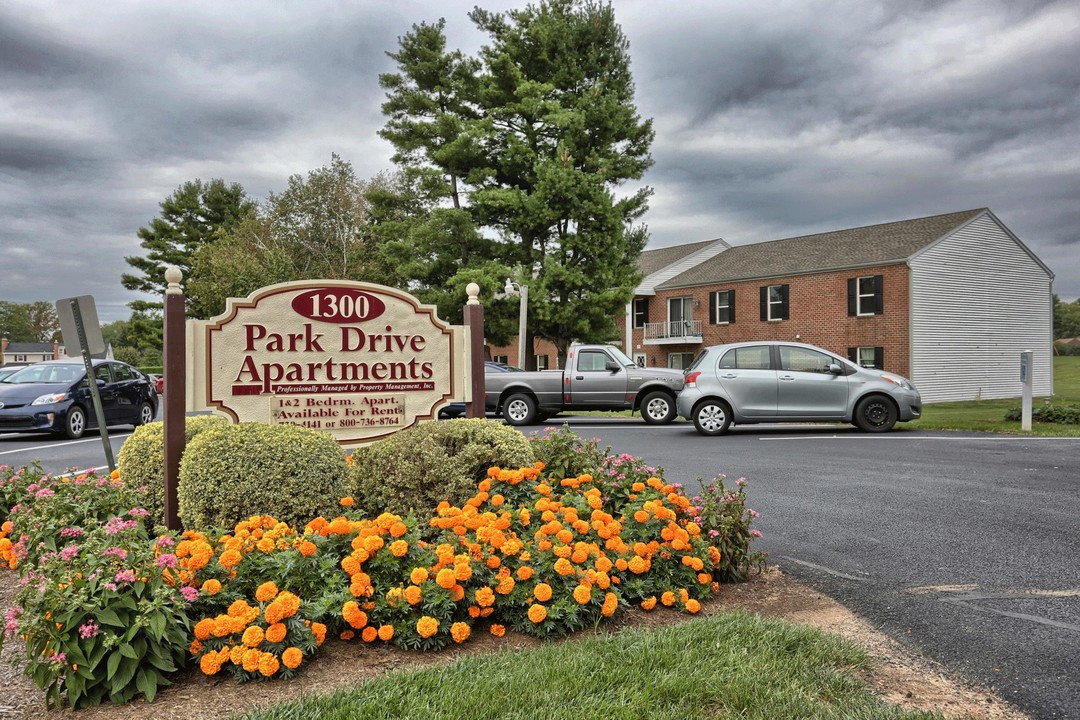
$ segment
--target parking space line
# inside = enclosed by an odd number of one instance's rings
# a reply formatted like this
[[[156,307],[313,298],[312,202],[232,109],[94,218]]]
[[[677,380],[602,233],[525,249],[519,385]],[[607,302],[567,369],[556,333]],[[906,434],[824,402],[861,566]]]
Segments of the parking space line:
[[[89,442],[101,442],[100,435],[95,437],[76,440],[72,440],[46,445],[37,445],[20,449],[12,450],[0,451],[0,456],[28,452],[36,452],[45,449],[60,447]],[[109,435],[110,441],[114,439],[128,437],[131,433]]]

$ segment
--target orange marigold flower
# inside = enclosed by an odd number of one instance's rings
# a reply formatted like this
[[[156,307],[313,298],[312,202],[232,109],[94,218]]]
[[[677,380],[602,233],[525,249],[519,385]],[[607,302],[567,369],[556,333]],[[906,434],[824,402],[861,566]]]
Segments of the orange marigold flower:
[[[456,602],[461,601],[465,595],[465,591],[464,587],[459,584],[455,584],[451,589],[450,587],[449,595],[450,599]]]
[[[628,562],[623,558],[621,557],[616,559],[615,564],[616,569],[621,572],[626,571],[628,567]]]
[[[602,617],[612,617],[618,608],[619,602],[618,596],[612,592],[607,592],[601,610]]]
[[[699,573],[697,576],[698,582],[703,585],[709,585],[712,581],[712,575],[708,573]]]
[[[209,618],[205,618],[197,622],[194,629],[194,635],[197,640],[206,640],[211,636],[215,623],[213,619]]]
[[[467,611],[470,617],[474,619],[480,617],[481,613],[481,608],[475,605],[472,605],[468,607]]]
[[[278,595],[278,589],[275,583],[271,581],[268,581],[258,586],[255,596],[257,600],[261,602],[266,602],[271,600]]]
[[[305,557],[310,557],[316,553],[318,547],[313,543],[304,539],[298,546],[300,554]]]
[[[510,594],[513,590],[516,584],[512,576],[508,574],[499,578],[496,590],[499,594],[506,595]]]
[[[423,616],[417,621],[416,628],[418,635],[422,638],[426,639],[433,636],[438,632],[439,624],[437,620],[429,616]]]
[[[535,624],[538,624],[544,621],[547,617],[547,612],[546,607],[540,604],[532,604],[528,611],[528,619]]]
[[[504,625],[498,624],[492,624],[489,629],[489,631],[493,636],[498,637],[502,637],[505,635],[506,629]]]
[[[392,555],[396,557],[403,557],[408,553],[409,547],[408,542],[401,540],[396,540],[390,544],[389,548]]]
[[[216,653],[211,652],[203,656],[200,660],[200,670],[205,674],[209,676],[214,675],[219,672],[221,668],[221,664],[217,657]]]
[[[668,607],[672,606],[675,602],[675,594],[670,591],[665,591],[661,596],[660,601],[663,605]]]
[[[249,648],[247,648],[242,656],[240,665],[245,671],[254,672],[258,670],[259,662],[263,654],[261,651]]]
[[[409,605],[416,605],[420,603],[422,598],[422,591],[420,587],[414,585],[410,585],[405,589],[403,594],[404,598]]]
[[[231,569],[236,567],[242,559],[240,552],[230,549],[223,552],[219,558],[219,564],[226,569]]]
[[[378,636],[381,641],[388,642],[393,638],[395,630],[393,625],[385,624],[378,629]]]
[[[285,624],[279,622],[270,625],[265,632],[265,640],[272,643],[279,643],[285,640],[287,632],[287,628]]]
[[[574,588],[573,595],[574,598],[577,603],[583,605],[589,603],[592,598],[592,588],[586,585],[579,584]]]
[[[646,510],[638,509],[634,514],[634,518],[636,522],[642,523],[646,523],[650,518],[649,514]]]
[[[412,570],[410,574],[410,581],[415,585],[420,585],[428,579],[429,574],[426,568],[418,567]]]
[[[533,568],[530,566],[522,566],[518,568],[517,573],[518,578],[523,581],[526,581],[531,578],[534,572]]]
[[[197,639],[192,641],[189,647],[189,653],[194,656],[199,654],[201,651],[203,646],[201,642]]]
[[[345,507],[352,507],[355,503],[354,497],[348,496],[340,499],[340,504]],[[351,459],[351,455],[348,457]]]
[[[317,645],[320,646],[324,643],[327,631],[326,625],[318,622],[312,622],[310,628],[316,640]]]
[[[452,588],[457,583],[457,579],[453,568],[441,568],[436,575],[436,583],[441,587],[448,589]]]
[[[389,530],[391,536],[395,538],[399,538],[406,534],[408,530],[407,526],[402,521],[395,521],[390,525]]]
[[[466,582],[471,578],[473,573],[472,568],[467,559],[466,560],[455,564],[454,569],[455,580],[461,582]]]
[[[471,628],[466,622],[456,622],[451,627],[451,635],[455,643],[462,643],[471,635]]]
[[[533,594],[536,599],[541,602],[546,602],[550,600],[552,596],[552,589],[550,585],[546,583],[538,583],[534,589]]]
[[[575,569],[568,559],[564,558],[559,558],[553,565],[554,570],[560,575],[567,576],[575,573]]]
[[[640,605],[643,610],[650,611],[655,607],[658,599],[654,596],[650,596],[650,597],[642,601]]]
[[[258,669],[260,673],[265,677],[272,677],[280,668],[280,664],[278,658],[271,653],[264,653],[260,659]]]
[[[244,655],[250,649],[241,644],[234,646],[231,650],[229,659],[234,665],[241,666],[242,664]]]
[[[635,555],[629,562],[627,566],[632,573],[639,574],[645,573],[649,568],[647,563],[642,557]]]
[[[371,643],[377,639],[378,635],[377,629],[373,626],[368,626],[363,629],[361,636],[362,642]]]
[[[685,608],[689,613],[694,614],[698,613],[701,609],[701,605],[699,601],[695,599],[691,598],[685,602]]]
[[[351,640],[355,637],[355,633],[352,629],[347,629],[342,631],[339,636],[341,640],[347,641]]]
[[[481,607],[489,607],[493,605],[495,600],[494,594],[490,587],[483,587],[476,590],[474,594],[474,598],[477,604]]]
[[[303,657],[302,651],[298,648],[294,647],[290,647],[283,652],[281,657],[281,661],[288,669],[296,669],[302,663]]]
[[[485,562],[486,567],[490,569],[495,569],[501,565],[501,560],[498,555],[489,555]]]
[[[255,648],[264,640],[264,632],[262,628],[256,625],[247,628],[244,632],[242,638],[242,642],[248,647]]]
[[[201,590],[212,596],[221,591],[222,587],[221,583],[216,579],[211,578],[202,583]]]

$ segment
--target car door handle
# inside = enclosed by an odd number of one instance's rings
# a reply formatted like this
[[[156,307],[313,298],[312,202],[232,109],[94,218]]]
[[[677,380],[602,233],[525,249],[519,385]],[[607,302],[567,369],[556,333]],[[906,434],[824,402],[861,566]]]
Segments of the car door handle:
[[[778,380],[787,381],[792,381],[795,379],[793,376],[787,375],[783,375],[785,376],[779,376]]]
[[[575,376],[575,379],[578,380],[583,380],[584,378],[585,377],[578,375],[580,376]]]
[[[737,375],[732,373],[728,373],[728,374],[721,375],[721,378],[726,379],[733,379],[738,377]]]

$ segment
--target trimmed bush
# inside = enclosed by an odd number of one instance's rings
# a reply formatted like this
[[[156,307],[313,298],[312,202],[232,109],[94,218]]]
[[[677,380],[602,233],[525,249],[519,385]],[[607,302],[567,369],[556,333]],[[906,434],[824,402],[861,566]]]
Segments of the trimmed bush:
[[[242,423],[207,429],[194,438],[187,448],[181,462],[178,496],[179,514],[186,529],[228,528],[253,515],[270,515],[286,523],[301,526],[311,518],[336,511],[348,473],[346,453],[329,434],[295,426]]]
[[[136,489],[141,506],[149,512],[149,525],[164,524],[164,432],[163,423],[159,421],[138,427],[120,449],[117,460],[117,467],[125,484]],[[225,426],[227,419],[217,416],[205,415],[185,418],[185,440],[188,445],[195,436],[212,427]]]
[[[485,478],[489,467],[517,468],[531,465],[536,457],[527,439],[516,429],[482,419],[456,419],[447,421],[427,423],[398,433],[391,437],[354,452],[349,489],[362,509],[372,516],[387,512],[403,516],[429,517],[441,501],[446,500],[453,505],[461,505],[474,494],[478,482]]]
[[[1056,405],[1049,403],[1032,407],[1032,422],[1044,423],[1069,424],[1080,424],[1080,407],[1072,405]],[[1014,407],[1006,411],[1005,421],[1022,421],[1022,407]]]

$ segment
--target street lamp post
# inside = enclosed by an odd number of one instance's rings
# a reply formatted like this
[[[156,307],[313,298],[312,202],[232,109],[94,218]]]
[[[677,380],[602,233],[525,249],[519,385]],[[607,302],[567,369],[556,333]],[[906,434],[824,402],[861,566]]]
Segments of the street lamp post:
[[[518,356],[518,366],[526,370],[525,363],[526,335],[528,292],[528,286],[526,285],[515,283],[508,278],[505,284],[504,291],[505,295],[509,296],[518,295],[520,299],[519,308]]]

